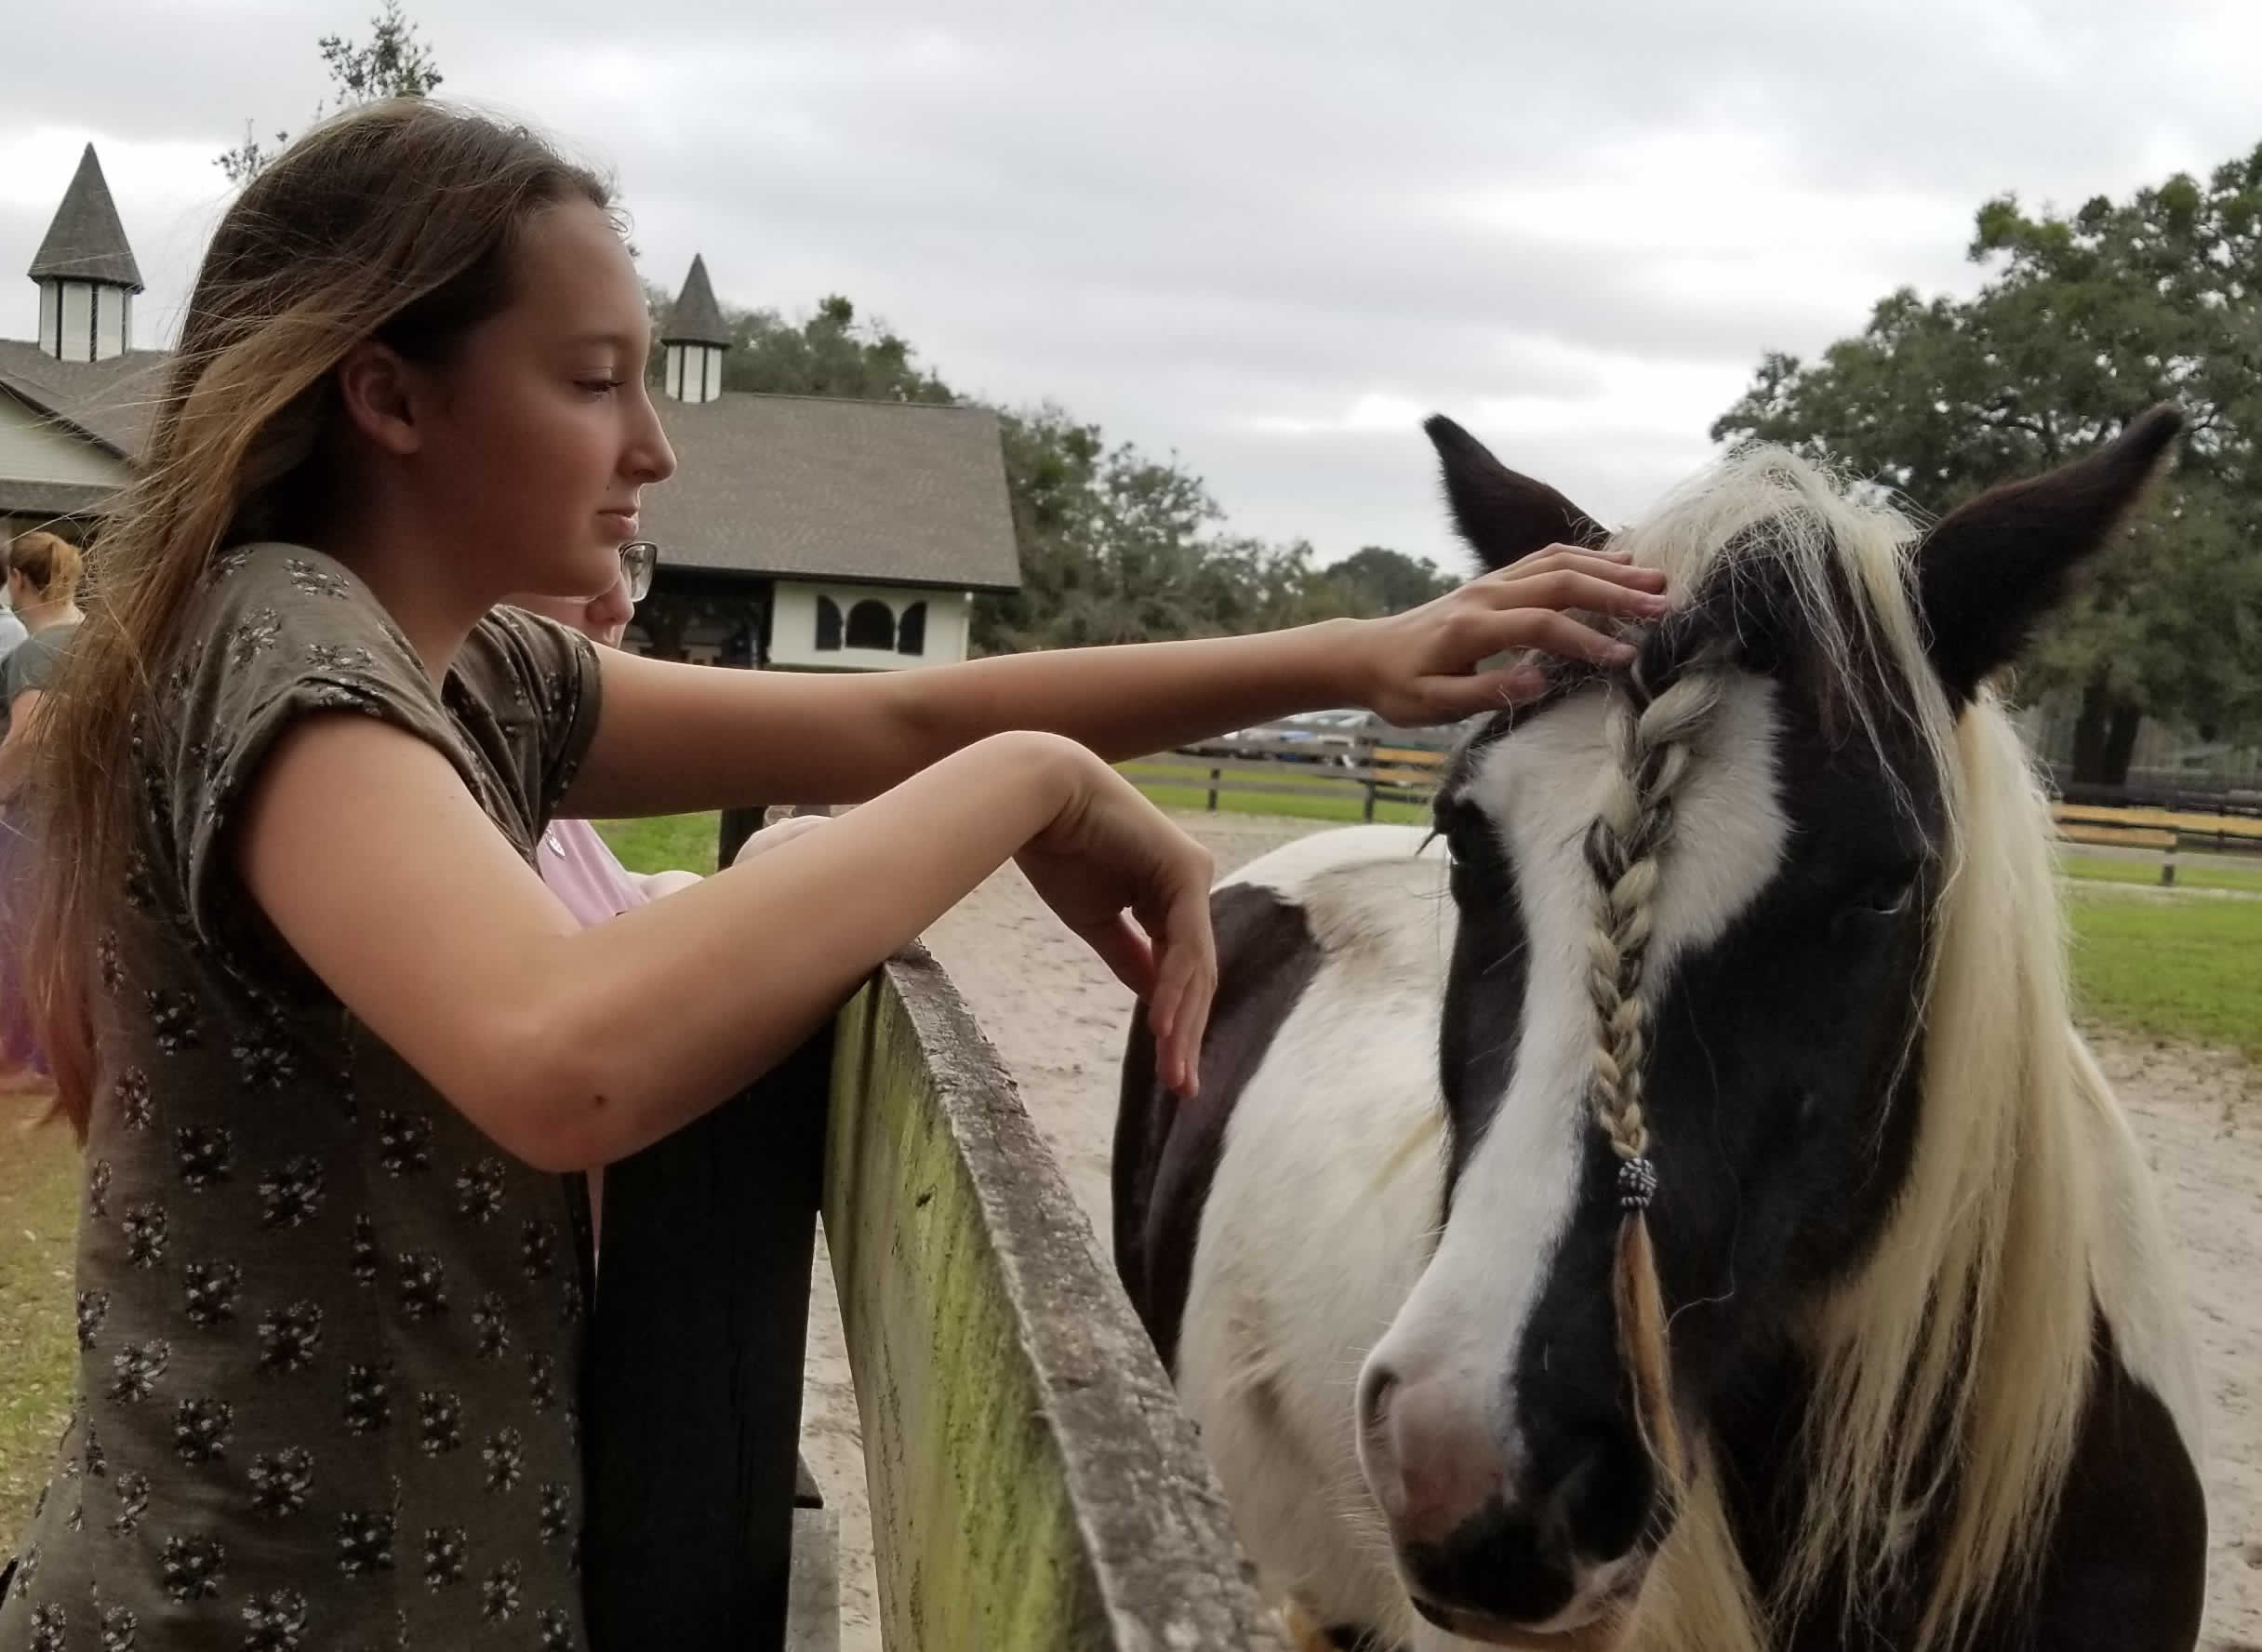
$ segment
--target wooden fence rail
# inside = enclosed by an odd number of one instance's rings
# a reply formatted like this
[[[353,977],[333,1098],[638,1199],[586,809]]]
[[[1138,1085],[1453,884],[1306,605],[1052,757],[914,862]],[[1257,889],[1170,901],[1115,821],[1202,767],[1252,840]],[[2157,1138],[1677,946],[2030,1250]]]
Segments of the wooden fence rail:
[[[893,1652],[1147,1652],[1178,1647],[1281,1649],[1232,1539],[1224,1501],[1157,1358],[993,1053],[937,965],[916,951],[887,965],[802,1052],[743,1096],[608,1176],[604,1253],[586,1396],[591,1487],[587,1593],[596,1652],[664,1645],[673,1652],[773,1652],[782,1642],[812,1221],[820,1198],[862,1421],[884,1634]]]

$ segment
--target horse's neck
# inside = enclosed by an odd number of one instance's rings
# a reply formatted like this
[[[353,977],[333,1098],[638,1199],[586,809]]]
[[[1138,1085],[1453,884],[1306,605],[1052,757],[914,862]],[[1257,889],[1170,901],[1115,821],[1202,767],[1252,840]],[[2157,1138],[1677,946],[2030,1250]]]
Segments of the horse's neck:
[[[2075,1038],[2072,1095],[2090,1152],[2084,1155],[2097,1222],[2091,1246],[2094,1303],[2101,1346],[2109,1339],[2120,1368],[2160,1396],[2190,1455],[2199,1453],[2200,1388],[2181,1314],[2182,1294],[2163,1219],[2154,1197],[2142,1149],[2087,1046]],[[1801,1437],[1814,1402],[1815,1365],[1807,1354],[1788,1341],[1713,1408],[1710,1432],[1724,1514],[1757,1598],[1771,1598],[1801,1534],[1809,1484]],[[1925,1550],[1940,1539],[1917,1533],[1898,1588],[1865,1592],[1851,1614],[1841,1585],[1827,1584],[1793,1625],[1779,1626],[1770,1652],[1882,1652],[1903,1644],[1921,1619],[1933,1564]]]

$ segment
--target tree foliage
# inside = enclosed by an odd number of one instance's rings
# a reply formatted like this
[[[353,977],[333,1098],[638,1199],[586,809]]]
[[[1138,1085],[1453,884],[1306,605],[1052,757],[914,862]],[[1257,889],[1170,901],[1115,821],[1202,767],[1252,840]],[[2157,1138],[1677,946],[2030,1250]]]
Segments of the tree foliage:
[[[2076,779],[2122,779],[2140,719],[2149,713],[2216,739],[2262,729],[2262,322],[2254,300],[2262,240],[2262,147],[2201,181],[2181,174],[2119,203],[2098,196],[2070,214],[2028,211],[2008,195],[1981,206],[1969,253],[1989,274],[1969,300],[1897,291],[1880,301],[1862,334],[1835,343],[1812,364],[1780,353],[1764,357],[1747,393],[1713,426],[1715,439],[1753,438],[1784,443],[1896,489],[1924,513],[1940,513],[1984,488],[2079,455],[2153,402],[2176,400],[2190,420],[2176,471],[2101,558],[2076,598],[2050,625],[2022,679],[2030,690],[2079,693]]]
[[[371,19],[371,35],[365,45],[336,34],[320,37],[316,44],[334,92],[326,106],[317,103],[314,120],[382,98],[428,96],[444,79],[429,48],[417,36],[414,23],[404,15],[398,0],[384,0],[381,11]],[[240,187],[257,174],[288,144],[288,135],[278,130],[270,144],[261,144],[247,120],[244,143],[215,157],[231,184]]]

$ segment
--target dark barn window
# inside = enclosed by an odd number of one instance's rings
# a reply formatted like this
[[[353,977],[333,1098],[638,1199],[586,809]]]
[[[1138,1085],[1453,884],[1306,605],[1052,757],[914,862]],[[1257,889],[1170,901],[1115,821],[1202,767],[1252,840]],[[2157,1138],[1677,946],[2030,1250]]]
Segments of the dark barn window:
[[[872,599],[865,599],[856,603],[848,613],[845,646],[851,649],[891,650],[895,642],[895,622],[893,613],[885,604]]]
[[[921,601],[908,605],[899,620],[896,644],[897,652],[908,656],[923,656],[927,612],[927,603]]]
[[[819,651],[838,651],[842,646],[843,619],[840,607],[831,597],[821,595],[818,597],[815,648]]]

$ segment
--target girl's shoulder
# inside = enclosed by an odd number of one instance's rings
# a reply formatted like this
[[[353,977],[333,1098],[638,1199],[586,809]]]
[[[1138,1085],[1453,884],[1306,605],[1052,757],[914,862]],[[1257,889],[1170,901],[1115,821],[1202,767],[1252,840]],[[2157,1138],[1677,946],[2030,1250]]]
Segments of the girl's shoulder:
[[[496,609],[473,628],[439,685],[375,593],[344,564],[307,546],[259,542],[233,548],[216,557],[202,580],[156,686],[175,793],[202,789],[204,811],[220,815],[285,726],[302,715],[354,712],[393,724],[432,744],[459,769],[484,807],[520,840],[550,813],[594,732],[599,687],[593,647],[568,629],[520,610]]]
[[[201,578],[175,630],[173,641],[154,677],[156,714],[179,739],[210,742],[285,698],[302,710],[356,711],[421,721],[439,713],[439,702],[414,648],[375,594],[345,565],[309,547],[261,542],[232,548],[216,557]]]
[[[216,557],[201,581],[180,641],[167,698],[183,706],[229,695],[197,695],[196,686],[271,689],[315,679],[334,688],[339,709],[362,709],[370,695],[402,696],[440,708],[442,698],[411,644],[376,594],[346,564],[309,547],[285,542],[259,542],[233,548]],[[515,609],[499,607],[484,618],[466,639],[447,675],[449,696],[477,703],[504,717],[532,709],[570,718],[578,693],[590,687],[596,671],[592,645],[556,622]]]

